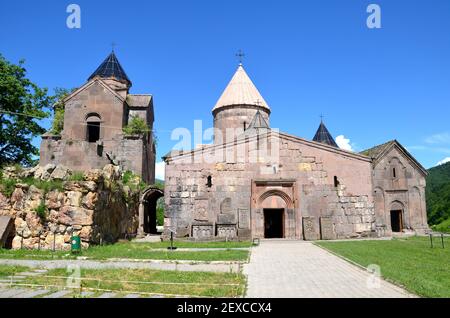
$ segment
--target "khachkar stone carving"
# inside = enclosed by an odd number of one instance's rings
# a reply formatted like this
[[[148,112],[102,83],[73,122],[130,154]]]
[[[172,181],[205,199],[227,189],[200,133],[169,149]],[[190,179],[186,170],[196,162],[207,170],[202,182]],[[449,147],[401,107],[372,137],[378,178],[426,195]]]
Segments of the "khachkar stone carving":
[[[241,208],[237,210],[239,215],[238,219],[239,225],[239,229],[249,229],[250,227],[250,218],[249,209],[245,208]]]
[[[200,200],[195,200],[194,213],[194,220],[197,221],[208,221],[208,202],[210,202],[206,199],[198,199]]]
[[[289,238],[295,238],[295,217],[294,210],[292,209],[287,209],[287,230],[286,237]]]
[[[223,238],[235,238],[237,233],[236,232],[236,226],[227,224],[221,225],[218,224],[217,227],[217,236]]]
[[[232,202],[230,198],[225,198],[222,202],[220,206],[220,212],[218,215],[218,223],[221,224],[236,224],[236,217],[232,207]]]
[[[196,239],[204,239],[214,237],[213,225],[193,225],[192,228],[192,236]]]
[[[317,240],[319,239],[319,235],[317,227],[317,218],[315,217],[303,217],[303,229],[304,239],[307,240]]]
[[[328,217],[321,217],[320,220],[320,227],[321,239],[324,240],[331,240],[336,238],[336,234],[334,230],[334,226],[332,220],[332,218]]]

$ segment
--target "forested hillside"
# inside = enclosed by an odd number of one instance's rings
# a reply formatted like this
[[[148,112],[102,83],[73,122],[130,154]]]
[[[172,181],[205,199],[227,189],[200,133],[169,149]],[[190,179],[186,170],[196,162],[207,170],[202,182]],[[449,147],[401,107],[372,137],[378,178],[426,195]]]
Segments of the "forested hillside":
[[[450,225],[450,162],[445,164],[429,169],[429,174],[427,178],[427,186],[426,191],[427,207],[429,226],[441,224],[440,228],[444,227],[446,230],[448,226],[443,226],[446,224]]]

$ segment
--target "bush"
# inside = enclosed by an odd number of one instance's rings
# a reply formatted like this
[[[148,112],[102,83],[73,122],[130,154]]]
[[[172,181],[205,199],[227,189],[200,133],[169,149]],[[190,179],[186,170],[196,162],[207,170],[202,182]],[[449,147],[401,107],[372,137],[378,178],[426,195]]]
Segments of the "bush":
[[[54,190],[63,191],[63,182],[60,180],[53,180],[45,181],[41,180],[30,177],[20,180],[19,183],[24,183],[30,186],[32,185],[39,189],[43,190],[44,194]]]
[[[60,109],[55,109],[54,120],[53,118],[52,126],[50,132],[55,135],[60,135],[63,129],[64,119],[64,108],[58,108]]]
[[[47,209],[46,205],[42,202],[41,203],[35,210],[37,214],[43,223],[44,221],[45,223],[47,216]]]
[[[15,186],[17,182],[17,180],[11,179],[6,179],[0,178],[0,192],[8,198],[10,198],[15,189]]]
[[[125,171],[122,177],[123,184],[128,185],[131,180],[132,182],[132,180],[134,176],[133,172],[128,170],[126,171]]]
[[[72,174],[68,179],[70,181],[84,181],[84,173],[79,171],[74,171]]]
[[[164,198],[159,198],[157,201],[156,213],[157,225],[158,226],[163,226],[164,224]]]
[[[149,127],[147,125],[146,121],[138,116],[134,115],[136,116],[132,116],[131,120],[129,121],[128,125],[123,128],[123,132],[127,135],[133,135],[144,134],[150,131]]]
[[[128,186],[131,190],[135,192],[144,190],[147,186],[147,184],[143,181],[142,181],[141,177],[128,170],[122,175],[122,184]]]

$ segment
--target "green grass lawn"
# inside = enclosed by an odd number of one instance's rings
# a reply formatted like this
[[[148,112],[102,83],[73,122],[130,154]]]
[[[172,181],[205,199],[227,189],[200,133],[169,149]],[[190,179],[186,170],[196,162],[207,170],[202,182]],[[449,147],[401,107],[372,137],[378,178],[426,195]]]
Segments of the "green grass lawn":
[[[29,268],[21,266],[16,266],[0,265],[0,278],[12,275],[29,270]]]
[[[211,297],[238,297],[243,295],[245,288],[245,278],[242,274],[234,273],[216,273],[150,270],[130,269],[108,269],[106,270],[82,270],[81,275],[82,279],[82,287],[88,289],[89,288],[111,290],[122,295],[132,292],[155,293],[178,295],[185,295]],[[50,271],[43,276],[29,277],[23,283],[50,286],[59,286],[64,287],[66,283],[68,274],[65,269],[55,269]]]
[[[429,238],[423,237],[412,237],[405,239],[395,239],[387,241],[350,241],[330,242],[322,241],[316,243],[365,267],[371,264],[378,264],[381,268],[381,275],[385,278],[401,285],[411,292],[424,297],[450,297],[450,238],[445,238],[445,249],[441,249],[440,238],[434,237],[434,248],[430,248],[430,242]]]
[[[122,242],[111,245],[93,246],[83,251],[80,255],[93,259],[104,260],[110,258],[152,259],[159,260],[177,260],[200,261],[247,261],[249,252],[246,250],[235,250],[189,251],[182,251],[176,250],[172,251],[156,249],[164,249],[169,246],[169,242],[145,243]],[[10,250],[0,249],[0,258],[23,259],[72,259],[77,257],[66,251],[58,251],[54,252],[48,251],[26,250]],[[203,243],[187,242],[176,242],[175,246],[182,248],[224,248],[247,247],[251,246],[251,242],[207,242]]]

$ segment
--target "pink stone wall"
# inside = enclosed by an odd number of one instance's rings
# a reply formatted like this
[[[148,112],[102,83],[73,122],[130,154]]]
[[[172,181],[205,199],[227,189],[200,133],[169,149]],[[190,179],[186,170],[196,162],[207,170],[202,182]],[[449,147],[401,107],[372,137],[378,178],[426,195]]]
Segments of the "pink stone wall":
[[[235,226],[238,237],[264,237],[264,222],[263,209],[269,206],[284,206],[284,229],[285,237],[304,239],[303,219],[308,216],[311,224],[316,224],[313,235],[308,237],[320,237],[320,229],[319,218],[325,216],[333,218],[335,237],[355,237],[373,232],[375,219],[372,196],[371,177],[371,160],[366,157],[338,150],[330,147],[282,134],[277,142],[272,135],[254,137],[225,146],[219,145],[167,160],[165,187],[166,216],[165,225],[174,229],[180,237],[191,237],[200,231],[213,238],[219,227],[226,224]],[[267,143],[269,156],[258,151]],[[212,159],[211,149],[215,153],[223,154],[223,158]],[[221,207],[225,200],[230,207],[225,214]],[[338,177],[340,184],[336,188],[334,184],[334,175]],[[212,187],[207,186],[208,176],[212,179]],[[237,153],[244,154],[243,159]]]
[[[403,212],[403,227],[410,230],[421,231],[428,229],[426,213],[425,192],[426,181],[425,176],[413,162],[399,147],[395,146],[378,161],[374,165],[374,174],[373,181],[376,192],[375,209],[377,217],[377,225],[385,225],[387,233],[391,233],[391,223],[390,212],[394,205],[396,210],[401,205]],[[395,177],[393,170],[395,168]]]

